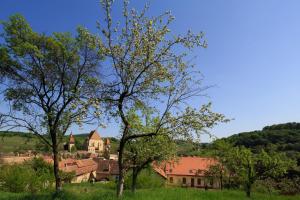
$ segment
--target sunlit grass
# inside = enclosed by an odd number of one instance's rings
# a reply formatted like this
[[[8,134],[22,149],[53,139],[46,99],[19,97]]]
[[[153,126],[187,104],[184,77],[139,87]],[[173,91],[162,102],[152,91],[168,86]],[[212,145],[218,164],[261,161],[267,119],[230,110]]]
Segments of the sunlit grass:
[[[127,200],[192,200],[196,199],[207,200],[250,200],[245,195],[244,191],[225,190],[221,191],[215,190],[206,191],[199,189],[175,188],[156,188],[154,189],[141,189],[136,192],[136,194],[132,194],[131,192],[126,190],[122,199]],[[97,183],[93,185],[86,183],[84,184],[77,184],[65,185],[63,192],[55,199],[74,200],[91,200],[95,199],[104,200],[116,200],[116,194],[111,183],[105,184]],[[0,192],[0,199],[18,199],[22,200],[37,199],[53,199],[52,193],[44,193],[33,195],[21,193],[22,194],[17,194]],[[256,200],[296,200],[300,199],[300,196],[287,196],[273,195],[258,193],[253,193],[251,199]]]

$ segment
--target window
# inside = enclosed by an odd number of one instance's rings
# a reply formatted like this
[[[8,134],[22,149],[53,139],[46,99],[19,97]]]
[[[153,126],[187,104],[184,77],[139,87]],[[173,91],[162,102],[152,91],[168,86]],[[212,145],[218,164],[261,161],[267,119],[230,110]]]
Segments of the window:
[[[197,180],[197,184],[200,185],[201,185],[201,179],[199,177]]]
[[[212,187],[213,183],[213,179],[210,180],[210,184]]]
[[[186,184],[186,178],[183,178],[182,180],[183,184]]]
[[[172,173],[172,169],[169,169],[169,172]]]
[[[171,178],[169,179],[170,183],[173,183],[173,177],[169,177]]]

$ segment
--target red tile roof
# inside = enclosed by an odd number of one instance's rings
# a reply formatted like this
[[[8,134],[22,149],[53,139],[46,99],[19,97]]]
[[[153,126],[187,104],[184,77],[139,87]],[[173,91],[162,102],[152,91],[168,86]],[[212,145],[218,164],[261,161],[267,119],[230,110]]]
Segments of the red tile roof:
[[[65,159],[67,160],[62,160],[59,164],[60,171],[61,170],[66,172],[70,172],[74,171],[78,177],[79,174],[80,175],[92,172],[97,170],[98,166],[96,162],[90,159],[77,160],[73,159]]]
[[[103,174],[118,175],[119,173],[118,161],[114,160],[99,160],[98,162],[98,166],[97,173]]]
[[[167,175],[189,176],[200,176],[204,175],[205,171],[209,170],[210,166],[216,165],[218,162],[217,160],[213,158],[197,157],[179,157],[178,160],[172,161],[167,161],[162,163],[158,165],[154,163],[154,170],[158,173],[164,177],[167,177]]]

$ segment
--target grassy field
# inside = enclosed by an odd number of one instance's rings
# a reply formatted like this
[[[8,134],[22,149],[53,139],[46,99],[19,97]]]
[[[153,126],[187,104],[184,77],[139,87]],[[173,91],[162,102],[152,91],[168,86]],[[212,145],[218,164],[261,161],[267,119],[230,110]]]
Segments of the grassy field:
[[[38,139],[36,138],[27,138],[18,136],[4,137],[1,136],[0,139],[0,152],[6,153],[18,151],[23,151],[35,149],[36,144],[38,141]]]
[[[195,200],[199,199],[204,200],[248,200],[250,199],[245,197],[245,193],[241,191],[223,190],[225,191],[206,191],[198,189],[174,188],[156,188],[154,189],[144,189],[138,190],[136,194],[133,194],[129,191],[125,191],[124,197],[121,199],[126,200]],[[99,183],[94,184],[96,185],[84,184],[77,184],[65,185],[64,190],[58,198],[55,199],[74,200],[116,200],[115,191],[110,185],[106,185]],[[38,194],[34,196],[29,194],[16,194],[10,193],[0,192],[0,199],[17,199],[21,200],[48,199],[53,199],[50,192],[48,193]],[[286,196],[272,195],[257,193],[253,193],[251,199],[256,200],[299,200],[300,196]]]

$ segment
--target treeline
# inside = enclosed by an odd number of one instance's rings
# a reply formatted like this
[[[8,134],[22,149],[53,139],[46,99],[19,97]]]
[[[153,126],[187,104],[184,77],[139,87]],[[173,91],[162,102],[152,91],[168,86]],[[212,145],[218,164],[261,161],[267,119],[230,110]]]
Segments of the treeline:
[[[262,149],[273,149],[279,152],[285,152],[288,156],[293,158],[293,159],[297,160],[298,165],[300,165],[300,123],[294,123],[289,123],[273,125],[264,127],[262,130],[242,133],[237,134],[223,139],[231,143],[235,146],[244,146],[251,149],[256,153]]]
[[[243,161],[244,163],[244,167],[248,168],[249,175],[241,173],[246,179],[252,176],[257,177],[256,184],[259,184],[259,188],[265,188],[265,190],[269,192],[274,191],[278,191],[283,194],[295,194],[300,193],[300,123],[291,122],[293,123],[278,124],[267,126],[260,130],[236,134],[229,137],[217,140],[210,145],[206,150],[212,154],[212,155],[217,154],[220,160],[226,158],[225,166],[233,155],[232,160],[227,169],[233,168],[238,171],[243,169]],[[280,176],[277,172],[273,174],[269,174],[271,172],[282,169],[283,165],[286,167],[283,174],[282,170]],[[244,186],[246,189],[254,178],[248,180],[248,184],[246,181]],[[277,165],[282,163],[281,167]],[[263,174],[267,171],[268,174]],[[246,163],[251,163],[250,165]],[[259,177],[262,173],[263,175]]]
[[[262,129],[265,130],[282,130],[286,129],[293,130],[300,130],[300,123],[294,122],[288,122],[290,123],[277,124],[269,126],[266,126]]]
[[[0,137],[8,137],[17,136],[29,138],[36,137],[31,133],[27,132],[23,132],[9,131],[0,131]]]

